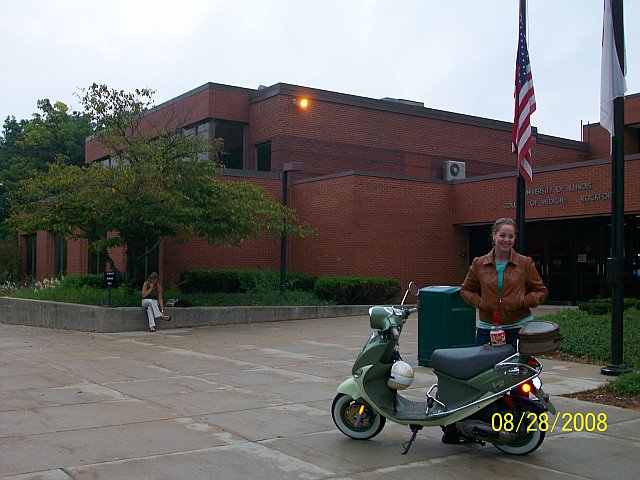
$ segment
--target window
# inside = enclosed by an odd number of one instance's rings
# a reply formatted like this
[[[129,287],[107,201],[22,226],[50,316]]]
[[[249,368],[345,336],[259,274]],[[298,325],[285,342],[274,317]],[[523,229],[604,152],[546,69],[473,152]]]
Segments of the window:
[[[245,169],[245,161],[246,125],[238,122],[222,120],[210,120],[205,122],[189,126],[184,129],[184,134],[188,136],[201,136],[212,140],[219,139],[223,140],[223,149],[219,158],[219,162],[229,169]],[[207,160],[211,157],[206,153],[199,153],[199,160]]]
[[[90,250],[88,253],[88,274],[99,274],[104,273],[105,269],[106,259],[106,255],[102,252],[95,252]]]
[[[190,137],[194,137],[199,136],[204,138],[208,140],[212,140],[210,132],[211,130],[210,121],[205,121],[205,122],[189,126],[184,128],[183,131],[184,136]],[[210,159],[209,152],[199,152],[198,155],[198,161],[206,161]]]
[[[63,233],[54,233],[53,252],[53,275],[55,276],[66,275],[67,257],[67,242]]]
[[[26,243],[25,276],[27,277],[36,278],[36,269],[37,247],[37,235],[35,234],[25,235]]]
[[[115,167],[118,165],[118,161],[117,157],[106,157],[105,159],[99,160],[102,164],[104,168],[108,168]]]
[[[255,150],[256,168],[257,171],[271,171],[271,142],[267,142],[255,146]]]
[[[214,138],[223,140],[223,150],[220,158],[220,162],[230,169],[243,169],[245,164],[245,150],[246,128],[245,124],[230,121],[220,120],[214,120]]]

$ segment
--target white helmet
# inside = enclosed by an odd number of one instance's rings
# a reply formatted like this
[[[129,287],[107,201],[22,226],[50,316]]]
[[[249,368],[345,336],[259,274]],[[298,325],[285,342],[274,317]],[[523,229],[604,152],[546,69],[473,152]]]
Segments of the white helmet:
[[[411,366],[407,363],[403,361],[397,361],[392,365],[390,376],[387,382],[388,387],[395,390],[402,390],[408,388],[412,384],[414,377],[414,372]]]

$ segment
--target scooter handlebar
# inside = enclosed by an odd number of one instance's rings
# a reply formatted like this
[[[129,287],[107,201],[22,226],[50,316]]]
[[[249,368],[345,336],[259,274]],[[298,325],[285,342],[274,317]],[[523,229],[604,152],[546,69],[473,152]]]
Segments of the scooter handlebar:
[[[394,339],[398,339],[400,335],[400,334],[399,330],[397,326],[393,326],[390,330],[390,336]]]

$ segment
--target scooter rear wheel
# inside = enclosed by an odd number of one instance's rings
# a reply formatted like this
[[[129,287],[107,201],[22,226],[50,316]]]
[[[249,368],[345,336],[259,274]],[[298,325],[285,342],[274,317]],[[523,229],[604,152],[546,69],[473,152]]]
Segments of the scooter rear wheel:
[[[340,431],[347,436],[353,439],[360,440],[365,440],[375,437],[383,428],[386,422],[386,418],[378,414],[368,406],[364,405],[364,411],[360,414],[360,410],[363,404],[354,400],[351,396],[345,394],[339,393],[334,399],[332,406],[332,417],[335,424]]]
[[[541,431],[538,419],[538,414],[544,410],[538,412],[532,408],[526,408],[520,411],[520,415],[525,415],[525,420],[522,424],[516,440],[508,444],[504,445],[493,444],[495,447],[505,453],[513,455],[526,455],[536,450],[542,443],[545,437],[546,431]],[[529,416],[528,412],[536,412],[536,415]],[[532,423],[529,418],[534,418]]]

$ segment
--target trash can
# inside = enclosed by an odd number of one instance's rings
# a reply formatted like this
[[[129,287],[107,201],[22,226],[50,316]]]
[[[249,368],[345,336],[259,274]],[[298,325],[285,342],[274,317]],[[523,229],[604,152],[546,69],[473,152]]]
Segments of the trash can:
[[[418,295],[419,300],[418,321],[418,363],[422,366],[429,366],[431,356],[436,349],[443,348],[468,347],[475,345],[476,327],[476,310],[464,302],[460,295],[460,286],[429,286],[419,290]]]

